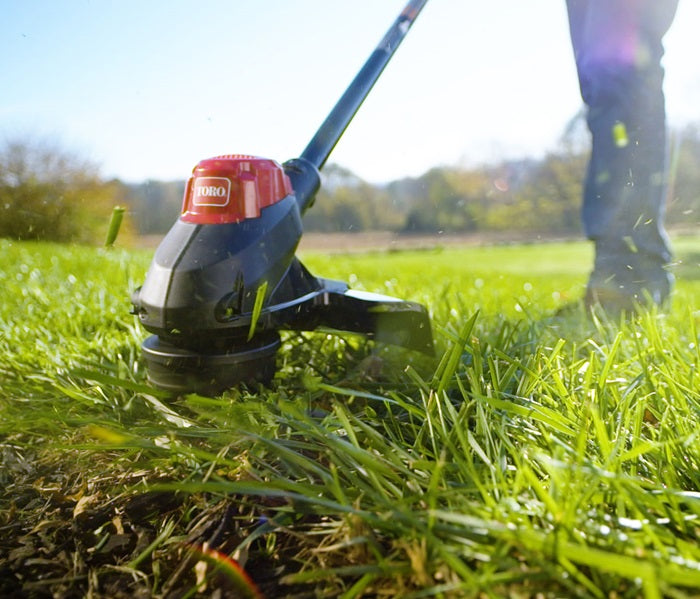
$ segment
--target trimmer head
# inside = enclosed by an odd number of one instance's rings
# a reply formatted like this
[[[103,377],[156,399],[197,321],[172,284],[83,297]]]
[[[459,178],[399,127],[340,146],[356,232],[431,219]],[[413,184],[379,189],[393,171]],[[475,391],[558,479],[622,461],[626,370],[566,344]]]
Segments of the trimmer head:
[[[258,382],[267,383],[274,377],[276,361],[275,356],[280,344],[280,336],[274,333],[267,335],[260,335],[253,341],[226,349],[203,351],[195,351],[172,345],[155,335],[148,337],[141,346],[147,364],[149,381],[159,388],[177,393],[189,391],[200,393],[216,393],[243,383],[250,384]]]
[[[194,169],[186,187],[181,216],[158,247],[144,284],[132,294],[133,312],[152,335],[142,344],[150,381],[156,386],[176,392],[218,392],[242,382],[268,382],[275,373],[275,355],[280,345],[279,330],[311,331],[319,328],[360,333],[378,341],[432,353],[432,337],[429,319],[422,305],[385,296],[351,291],[345,283],[314,277],[294,255],[302,234],[301,214],[312,204],[321,179],[318,171],[426,0],[411,0],[300,157],[281,165],[269,159],[246,155],[224,155],[201,161]]]

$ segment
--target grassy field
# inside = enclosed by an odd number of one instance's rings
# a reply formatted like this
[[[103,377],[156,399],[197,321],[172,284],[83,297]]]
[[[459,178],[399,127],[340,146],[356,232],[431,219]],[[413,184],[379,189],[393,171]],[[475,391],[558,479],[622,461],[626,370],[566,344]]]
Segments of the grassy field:
[[[587,316],[579,304],[592,254],[584,243],[525,245],[325,256],[307,251],[302,258],[314,274],[350,281],[353,287],[418,301],[430,308],[438,353],[434,362],[394,348],[377,348],[355,336],[342,339],[321,334],[288,334],[278,358],[279,372],[269,389],[233,389],[218,397],[169,397],[146,385],[139,345],[145,334],[129,314],[129,294],[143,279],[151,253],[0,241],[0,597],[626,597],[700,597],[700,239],[675,239],[678,282],[670,312],[641,312],[636,319],[619,323]]]

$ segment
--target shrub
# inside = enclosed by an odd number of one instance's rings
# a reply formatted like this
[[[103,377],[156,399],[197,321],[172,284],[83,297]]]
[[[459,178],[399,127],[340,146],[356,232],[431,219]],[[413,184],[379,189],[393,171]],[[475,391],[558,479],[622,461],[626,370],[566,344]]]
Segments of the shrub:
[[[96,166],[61,148],[57,144],[44,141],[16,139],[7,141],[0,149],[0,237],[29,240],[92,242],[103,239],[107,222],[115,200],[116,187],[100,180]]]

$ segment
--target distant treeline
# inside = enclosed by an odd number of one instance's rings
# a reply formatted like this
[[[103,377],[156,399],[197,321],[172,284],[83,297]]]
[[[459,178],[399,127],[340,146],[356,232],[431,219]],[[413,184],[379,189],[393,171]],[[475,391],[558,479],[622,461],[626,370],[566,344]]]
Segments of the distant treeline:
[[[567,234],[580,232],[579,214],[583,181],[587,162],[587,140],[579,137],[575,144],[569,135],[558,148],[540,159],[528,159],[474,167],[436,167],[417,178],[405,178],[383,185],[369,184],[341,166],[330,164],[322,172],[322,186],[315,204],[304,217],[304,230],[323,232],[354,232],[376,230],[423,234],[498,231],[529,231]],[[14,142],[0,150],[0,237],[88,241],[98,239],[113,205],[120,204],[129,207],[127,231],[140,235],[164,234],[180,214],[185,181],[170,182],[150,181],[131,185],[118,180],[101,181],[92,167],[55,149]],[[672,135],[667,221],[670,225],[700,226],[700,125],[692,125]]]
[[[581,228],[579,215],[583,182],[588,156],[587,150],[563,144],[559,149],[538,160],[505,161],[499,164],[467,168],[453,167],[436,167],[417,178],[404,178],[385,185],[371,185],[343,167],[333,164],[326,165],[322,173],[322,186],[314,205],[303,218],[305,231],[328,232],[355,232],[376,230],[409,233],[453,233],[495,231],[533,231],[559,233],[579,233]],[[669,224],[700,225],[700,127],[693,126],[674,136],[674,146],[672,151],[667,219]],[[169,183],[150,181],[129,188],[133,213],[139,232],[143,234],[164,233],[179,215],[185,182]]]

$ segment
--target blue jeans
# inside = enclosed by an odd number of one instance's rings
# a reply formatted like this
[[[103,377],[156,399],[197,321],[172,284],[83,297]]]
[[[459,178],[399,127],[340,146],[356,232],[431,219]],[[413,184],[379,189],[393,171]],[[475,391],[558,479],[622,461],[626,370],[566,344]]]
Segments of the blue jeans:
[[[656,268],[660,269],[671,260],[671,250],[663,224],[667,176],[666,159],[667,151],[665,107],[662,87],[664,74],[660,62],[663,55],[662,39],[673,20],[679,0],[567,0],[570,31],[582,97],[588,109],[587,120],[592,137],[592,148],[584,189],[582,216],[585,234],[596,243],[596,270],[608,272],[638,269],[637,277],[648,276]]]

